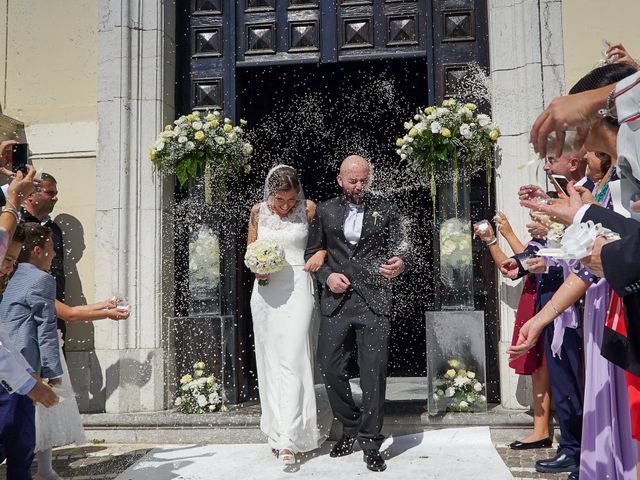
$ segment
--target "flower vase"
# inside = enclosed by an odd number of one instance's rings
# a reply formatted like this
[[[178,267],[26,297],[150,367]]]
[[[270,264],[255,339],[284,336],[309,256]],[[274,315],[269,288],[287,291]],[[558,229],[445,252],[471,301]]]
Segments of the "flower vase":
[[[440,310],[474,310],[473,275],[472,244],[470,213],[469,186],[468,181],[458,177],[457,172],[453,172],[436,185],[436,213],[437,241],[434,250],[438,274],[436,283],[437,301]]]

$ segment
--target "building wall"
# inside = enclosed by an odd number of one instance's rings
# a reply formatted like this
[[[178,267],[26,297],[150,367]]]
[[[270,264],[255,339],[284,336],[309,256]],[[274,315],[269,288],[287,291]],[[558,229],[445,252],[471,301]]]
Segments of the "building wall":
[[[62,3],[43,0],[24,1],[18,0],[0,0],[0,10],[3,19],[0,23],[0,91],[0,102],[4,114],[24,122],[26,141],[29,143],[34,167],[52,174],[58,180],[59,200],[52,217],[60,223],[65,236],[65,268],[67,276],[67,300],[72,305],[94,302],[94,264],[96,209],[96,181],[95,168],[97,139],[96,54],[96,40],[98,11],[96,2],[91,0],[67,0]],[[92,325],[70,326],[69,337],[74,340],[67,345],[69,349],[86,349],[92,346]]]
[[[567,90],[579,79],[596,65],[602,57],[603,39],[613,43],[622,42],[634,58],[640,58],[640,36],[638,35],[637,20],[640,8],[637,0],[618,0],[614,2],[603,2],[599,0],[563,0],[562,5],[562,10],[565,69],[565,83]]]

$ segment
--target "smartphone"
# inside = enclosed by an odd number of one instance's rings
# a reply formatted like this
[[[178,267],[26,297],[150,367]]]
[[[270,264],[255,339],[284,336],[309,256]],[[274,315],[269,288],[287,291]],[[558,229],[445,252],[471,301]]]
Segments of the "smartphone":
[[[14,173],[20,171],[25,174],[27,173],[28,151],[28,144],[24,143],[25,144],[16,144],[12,145],[12,163],[11,168]]]
[[[549,179],[554,186],[557,192],[562,194],[568,196],[567,190],[567,186],[569,182],[567,178],[562,175],[552,174],[549,175]]]

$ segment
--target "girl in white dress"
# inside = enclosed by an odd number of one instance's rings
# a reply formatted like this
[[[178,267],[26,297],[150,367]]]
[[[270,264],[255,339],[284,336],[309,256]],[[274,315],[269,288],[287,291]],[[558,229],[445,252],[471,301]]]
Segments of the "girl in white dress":
[[[38,469],[33,480],[61,480],[60,476],[52,468],[52,448],[72,444],[80,445],[87,443],[75,395],[62,349],[63,342],[60,329],[58,330],[60,347],[60,356],[63,372],[62,382],[55,390],[61,398],[61,402],[54,407],[46,408],[39,404],[36,407],[36,438],[35,455]],[[88,305],[70,307],[56,299],[56,313],[58,317],[69,323],[78,322],[84,322],[108,318],[115,320],[123,320],[129,318],[129,311],[117,308],[117,301],[109,300]]]
[[[317,328],[316,303],[314,281],[309,272],[316,272],[323,263],[327,252],[321,251],[305,262],[304,258],[309,224],[315,213],[315,203],[304,199],[297,173],[292,167],[280,165],[270,171],[266,179],[264,201],[252,207],[248,235],[248,244],[258,239],[275,240],[285,250],[285,268],[269,276],[256,275],[251,301],[259,389],[262,413],[261,430],[266,434],[273,453],[286,464],[295,464],[295,453],[316,450],[327,437],[333,416],[322,393],[327,394],[320,388],[318,402],[316,396],[313,361],[315,351],[314,332]],[[258,280],[269,278],[268,285],[259,285]]]

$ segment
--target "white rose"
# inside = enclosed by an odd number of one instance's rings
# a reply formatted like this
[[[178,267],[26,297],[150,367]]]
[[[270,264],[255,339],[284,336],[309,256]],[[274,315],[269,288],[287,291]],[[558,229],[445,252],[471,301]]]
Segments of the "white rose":
[[[215,140],[218,145],[222,145],[226,142],[225,141],[224,137],[218,136],[214,138],[216,139]]]
[[[197,398],[197,402],[200,407],[202,407],[206,406],[208,402],[207,401],[206,397],[203,395],[199,395]]]
[[[441,397],[444,396],[444,391],[440,389],[438,389],[436,393],[437,393],[437,395]]]
[[[185,136],[181,136],[178,138],[178,142],[181,144],[183,144],[187,142],[188,140],[189,139]]]
[[[478,399],[480,402],[484,402],[486,401],[486,397],[484,395],[480,395],[478,398]]]
[[[195,148],[195,144],[192,142],[190,141],[186,143],[186,149],[189,151],[193,150]]]
[[[213,114],[209,113],[205,116],[205,120],[208,122],[214,119],[216,117]]]
[[[162,141],[159,141],[155,143],[154,147],[158,152],[162,151],[165,145],[166,144]]]
[[[461,409],[462,408],[466,408],[470,405],[465,401],[461,401],[459,405]]]
[[[476,392],[480,392],[481,391],[483,387],[481,383],[479,382],[478,382],[474,384],[473,387]]]
[[[404,123],[404,127],[406,130],[410,130],[414,125],[412,121],[409,121]]]
[[[175,406],[180,406],[182,403],[182,398],[180,397],[176,397],[175,401],[174,402]]]
[[[477,118],[478,123],[481,127],[485,127],[489,124],[491,119],[490,118],[488,115],[483,114],[479,114],[476,118]]]
[[[401,153],[400,156],[401,160],[406,160],[407,158],[407,154],[403,153]]]
[[[419,121],[421,120],[422,116],[420,114],[416,114],[415,116],[414,114],[414,120]]]
[[[219,401],[219,396],[217,392],[212,392],[214,393],[209,394],[208,401],[209,399],[209,403],[213,404],[217,404]]]
[[[467,377],[471,379],[474,379],[476,375],[474,372],[468,371],[467,373]]]
[[[211,128],[211,126],[209,122],[207,122],[202,125],[202,130],[206,132],[207,131]]]
[[[192,128],[197,131],[202,129],[203,128],[203,124],[199,121],[194,121],[192,124]]]
[[[437,393],[434,393],[433,395],[433,399],[436,400],[438,400],[438,396]]]
[[[444,393],[445,393],[445,396],[450,398],[451,396],[452,398],[455,393],[455,389],[452,387],[450,387],[446,389]]]
[[[199,369],[196,369],[194,372],[194,376],[198,378],[201,377],[202,377],[203,373],[204,373],[203,370]]]
[[[460,128],[460,132],[462,136],[466,139],[470,139],[473,137],[473,133],[471,129],[469,124],[463,123]]]
[[[174,131],[164,131],[159,135],[163,138],[172,138],[176,135]]]
[[[434,121],[433,123],[432,121],[430,128],[431,128],[431,132],[435,134],[440,133],[442,127],[440,123],[436,121]]]
[[[437,116],[441,116],[446,114],[450,112],[449,111],[447,108],[438,107],[437,109],[436,107],[435,115]]]

